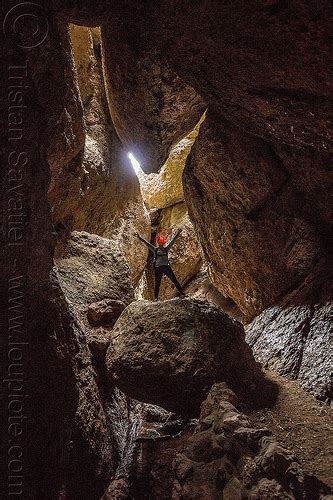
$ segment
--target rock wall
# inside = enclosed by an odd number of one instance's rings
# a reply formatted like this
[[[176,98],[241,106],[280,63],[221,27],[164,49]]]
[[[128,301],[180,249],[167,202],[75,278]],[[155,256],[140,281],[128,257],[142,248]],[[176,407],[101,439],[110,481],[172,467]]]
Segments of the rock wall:
[[[142,200],[139,183],[134,171],[127,157],[127,152],[122,145],[116,133],[109,113],[105,91],[102,71],[100,34],[98,29],[93,30],[83,27],[70,25],[71,43],[75,65],[75,73],[83,105],[84,115],[85,136],[76,169],[60,169],[57,177],[53,176],[50,197],[53,209],[53,219],[60,235],[64,233],[67,238],[71,230],[86,231],[106,237],[118,242],[119,248],[124,254],[131,268],[133,284],[137,284],[143,269],[147,254],[146,250],[140,246],[133,252],[135,232],[139,231],[144,235],[148,235],[150,220]],[[57,251],[61,255],[61,244]]]
[[[2,109],[9,110],[5,121],[1,120],[2,161],[1,180],[1,204],[3,211],[1,237],[1,303],[4,307],[1,316],[1,348],[5,355],[1,369],[2,380],[7,379],[4,395],[6,403],[1,425],[1,436],[7,458],[1,461],[1,478],[1,497],[6,498],[8,494],[18,494],[25,498],[58,498],[62,496],[80,497],[84,488],[86,498],[95,498],[106,487],[112,468],[112,452],[88,351],[81,326],[65,299],[57,278],[52,271],[55,241],[47,192],[51,177],[69,167],[81,150],[83,135],[81,103],[74,81],[67,28],[59,27],[50,11],[46,11],[48,16],[48,38],[28,51],[17,46],[15,37],[0,35],[4,50],[4,68],[1,101]],[[9,426],[17,418],[15,429]],[[12,7],[8,1],[4,8]]]
[[[319,209],[313,213],[313,193],[302,192],[302,184],[298,181],[300,173],[292,171],[297,162],[288,162],[288,148],[275,148],[260,139],[245,134],[219,116],[208,114],[200,131],[198,140],[192,150],[184,175],[184,187],[190,215],[198,232],[206,258],[210,261],[213,281],[223,294],[232,298],[247,316],[251,317],[295,287],[310,273],[316,263],[326,253],[324,222]],[[312,162],[317,161],[317,176],[324,175],[325,164],[320,163],[321,155],[312,154]],[[304,162],[304,153],[300,152],[298,160]],[[322,225],[317,224],[320,216]]]
[[[134,155],[146,172],[157,172],[167,159],[173,145],[186,136],[194,127],[199,120],[204,110],[204,102],[196,92],[179,78],[165,62],[163,56],[157,48],[147,47],[140,42],[141,34],[137,27],[125,25],[118,19],[109,19],[102,25],[102,33],[103,65],[109,106],[114,125],[121,140]]]
[[[174,464],[175,479],[172,495],[173,500],[182,499],[203,498],[210,500],[221,498],[226,500],[264,498],[330,498],[330,488],[313,476],[305,472],[293,453],[279,444],[268,429],[253,425],[246,416],[237,410],[237,400],[232,392],[225,384],[221,383],[213,386],[206,400],[202,403],[199,424],[188,441],[184,451],[176,456]]]
[[[312,275],[306,279],[298,289],[289,294],[278,304],[269,308],[256,317],[246,328],[247,336],[247,341],[251,346],[256,357],[263,365],[272,369],[283,375],[299,380],[302,387],[313,394],[318,398],[330,403],[333,398],[333,375],[332,371],[333,357],[332,305],[331,301],[332,293],[332,276],[324,263],[320,263]]]
[[[119,388],[131,397],[145,402],[162,406],[166,409],[186,416],[197,415],[199,406],[215,381],[226,381],[231,384],[244,400],[253,402],[260,399],[259,391],[266,400],[272,399],[273,389],[267,385],[258,365],[254,360],[250,348],[245,342],[244,333],[242,325],[228,316],[220,309],[206,302],[192,299],[173,299],[155,303],[141,300],[133,303],[122,313],[110,335],[111,340],[106,359],[109,376]]]
[[[87,233],[74,231],[71,236],[61,257],[55,260],[57,272],[66,298],[75,309],[82,322],[88,327],[89,323],[88,313],[90,305],[108,299],[116,300],[123,303],[123,309],[134,300],[134,291],[131,285],[129,268],[124,257],[120,252],[117,244],[111,240]]]

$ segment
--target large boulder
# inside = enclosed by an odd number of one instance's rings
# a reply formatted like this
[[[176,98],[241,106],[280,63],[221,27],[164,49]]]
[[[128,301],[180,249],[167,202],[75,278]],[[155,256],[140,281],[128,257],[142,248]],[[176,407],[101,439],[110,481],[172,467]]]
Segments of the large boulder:
[[[84,323],[89,326],[87,318],[88,310],[91,319],[91,310],[103,301],[110,300],[120,302],[122,307],[113,308],[113,314],[119,315],[122,309],[134,300],[134,292],[130,278],[130,270],[117,244],[108,239],[87,233],[74,231],[63,250],[62,256],[56,260],[56,267],[61,284],[66,297],[76,310]],[[115,316],[111,322],[117,318]]]
[[[167,65],[162,54],[152,47],[147,50],[145,46],[138,42],[137,33],[130,32],[127,26],[115,18],[106,20],[102,27],[102,47],[105,81],[110,111],[118,136],[140,163],[145,172],[157,172],[162,166],[166,160],[172,147],[192,130],[199,120],[204,110],[204,102],[191,86],[184,83]]]
[[[286,147],[276,147],[259,138],[250,136],[212,112],[208,112],[192,150],[184,172],[184,192],[190,216],[203,249],[204,255],[210,264],[210,274],[214,284],[225,297],[230,297],[239,307],[248,320],[295,287],[310,273],[318,260],[326,255],[326,239],[329,232],[328,215],[323,208],[321,200],[326,197],[325,189],[330,183],[326,170],[324,159],[320,154],[311,153],[312,162],[317,166],[312,185],[304,179],[304,175],[297,166],[296,158],[305,166],[310,167],[305,151],[292,152]]]
[[[184,414],[195,414],[213,383],[225,380],[241,395],[254,394],[259,388],[262,378],[261,372],[253,357],[250,349],[245,343],[243,326],[236,321],[227,316],[222,310],[205,302],[187,299],[173,299],[162,302],[137,301],[133,303],[122,313],[111,334],[112,341],[107,354],[107,365],[110,377],[130,397],[161,406],[168,410]]]

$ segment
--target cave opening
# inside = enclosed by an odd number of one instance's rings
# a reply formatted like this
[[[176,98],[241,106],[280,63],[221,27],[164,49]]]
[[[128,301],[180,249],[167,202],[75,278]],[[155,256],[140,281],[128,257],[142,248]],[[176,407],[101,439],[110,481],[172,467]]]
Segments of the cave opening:
[[[1,343],[5,391],[12,397],[14,384],[20,419],[14,420],[14,403],[2,405],[8,456],[18,451],[19,459],[10,461],[2,477],[18,465],[23,498],[59,500],[161,499],[224,498],[329,498],[333,484],[332,401],[332,262],[328,243],[332,237],[331,95],[329,6],[281,3],[268,7],[242,2],[174,2],[172,13],[166,2],[101,3],[52,1],[52,8],[43,0],[37,6],[27,1],[23,7],[48,15],[47,36],[23,45],[30,28],[8,36],[10,17],[23,6],[9,7],[2,34],[8,83],[1,101],[11,116],[0,139],[4,156],[1,192],[1,262],[4,333]],[[160,233],[170,242],[177,235],[162,265],[172,267],[186,297],[164,276],[155,302],[156,255],[148,251]],[[24,368],[18,381],[13,381],[13,356],[18,356]],[[12,77],[14,68],[24,70],[24,77]],[[13,114],[13,104],[25,113]],[[14,138],[13,119],[20,133]]]
[[[134,155],[130,152],[129,151],[128,155],[127,155],[131,163],[136,174],[137,174],[142,171],[140,163],[136,159]]]
[[[174,105],[167,103],[157,122],[155,115],[147,117],[141,106],[134,108],[138,114],[133,122],[133,109],[123,124],[119,123],[119,112],[124,96],[116,99],[117,83],[104,60],[107,44],[101,48],[100,34],[78,26],[72,32],[76,69],[89,132],[100,149],[100,133],[106,138],[106,150],[101,151],[101,158],[106,159],[105,173],[109,167],[107,161],[115,162],[112,193],[119,191],[119,199],[103,217],[108,219],[113,212],[111,226],[101,228],[99,234],[108,241],[116,240],[123,253],[130,272],[123,284],[133,291],[125,297],[116,292],[115,300],[109,298],[117,287],[114,283],[96,298],[92,290],[78,310],[85,323],[89,349],[93,352],[93,366],[100,378],[98,387],[103,397],[108,427],[115,441],[116,469],[108,490],[110,496],[132,496],[139,499],[147,497],[147,491],[157,499],[166,491],[171,499],[171,485],[178,483],[172,470],[174,460],[185,452],[195,427],[200,428],[197,411],[189,415],[177,405],[177,390],[171,403],[158,385],[155,395],[155,379],[140,388],[135,384],[146,370],[147,359],[140,359],[140,371],[124,375],[111,358],[108,346],[102,356],[95,342],[105,342],[130,328],[125,315],[131,315],[130,324],[143,324],[134,304],[154,300],[154,267],[152,257],[136,239],[137,231],[154,245],[156,234],[162,233],[170,236],[181,227],[182,233],[170,253],[170,260],[192,304],[207,303],[246,325],[248,340],[256,352],[257,326],[251,322],[255,311],[263,307],[257,283],[247,281],[246,260],[244,253],[236,263],[240,274],[245,273],[243,288],[235,285],[239,277],[232,273],[233,259],[239,248],[239,242],[243,237],[241,223],[237,218],[241,212],[252,213],[242,198],[254,204],[256,216],[251,222],[255,224],[262,209],[272,193],[281,192],[290,175],[277,174],[276,186],[267,185],[267,193],[252,194],[253,186],[261,186],[262,176],[250,171],[248,165],[254,160],[265,172],[264,158],[271,154],[274,168],[281,168],[275,152],[258,141],[254,145],[246,143],[240,147],[237,141],[238,130],[233,130],[231,124],[209,128],[212,120],[207,104],[191,89],[186,90],[191,101],[198,100],[195,117],[165,145],[154,134],[155,129],[160,128],[165,114],[171,113]],[[83,32],[93,46],[90,56],[95,58],[94,73],[90,71],[88,81],[93,84],[85,100],[84,63],[82,43]],[[128,354],[127,366],[133,366],[133,359],[146,350],[155,349],[157,341],[138,339],[143,348],[134,353],[130,342],[125,343]],[[177,291],[169,280],[163,279],[160,290],[160,300],[166,304],[177,299]],[[57,263],[64,289],[69,285],[71,298],[79,293],[61,264]],[[119,386],[110,392],[110,372],[119,379]],[[126,176],[123,160],[125,155],[135,174]],[[102,192],[96,200],[90,198],[91,211],[100,206],[100,197],[108,193]],[[97,149],[93,148],[85,163],[91,178],[91,161]],[[163,371],[155,359],[150,367],[151,373]],[[212,220],[199,221],[208,210],[215,214]],[[90,116],[95,117],[100,116],[100,125],[95,132],[96,120],[90,125]],[[262,419],[261,410],[251,409],[249,413]],[[268,381],[276,388],[281,381],[273,377]],[[153,326],[156,335],[161,335],[162,327]],[[122,276],[121,265],[112,273]],[[169,358],[161,356],[161,363],[170,363]],[[258,349],[258,360],[266,348],[262,347]],[[88,276],[86,281],[89,288],[93,276]],[[132,332],[134,337],[142,327],[145,332],[145,325]],[[193,340],[193,333],[186,333],[185,337]],[[220,257],[227,247],[233,250]],[[245,248],[253,243],[245,238]],[[274,397],[266,395],[266,405]],[[198,151],[200,137],[203,142],[202,149]],[[90,256],[88,251],[84,262],[89,263]],[[103,274],[105,267],[101,266],[97,274]],[[160,386],[166,383],[160,374]],[[172,93],[172,101],[177,101],[177,95]],[[267,422],[274,427],[274,417]],[[228,227],[231,215],[236,218]],[[121,73],[126,85],[127,74]],[[165,83],[161,73],[161,89]],[[121,152],[117,161],[117,146]],[[291,308],[286,314],[296,314]],[[98,181],[92,189],[99,189]],[[219,224],[215,230],[214,219]],[[233,389],[233,381],[228,379]]]

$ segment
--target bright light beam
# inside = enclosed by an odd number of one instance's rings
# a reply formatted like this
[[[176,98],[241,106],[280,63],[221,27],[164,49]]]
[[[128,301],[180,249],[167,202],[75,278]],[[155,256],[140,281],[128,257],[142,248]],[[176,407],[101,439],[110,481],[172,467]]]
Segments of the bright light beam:
[[[136,173],[139,174],[137,173],[141,172],[141,167],[140,163],[139,163],[131,152],[128,153],[128,158],[129,158]]]

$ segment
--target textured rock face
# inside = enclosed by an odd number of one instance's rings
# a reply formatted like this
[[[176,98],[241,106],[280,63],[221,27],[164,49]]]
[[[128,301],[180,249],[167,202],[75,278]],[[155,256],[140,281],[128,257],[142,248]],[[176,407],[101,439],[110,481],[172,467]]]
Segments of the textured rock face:
[[[87,22],[100,24],[102,19],[107,22],[105,30],[112,31],[107,17],[112,17],[115,23],[123,23],[126,42],[133,48],[160,51],[169,65],[210,104],[217,103],[231,122],[241,124],[242,128],[260,136],[277,139],[282,142],[300,146],[314,146],[324,152],[332,148],[327,132],[330,128],[330,101],[332,88],[330,54],[332,42],[330,38],[332,6],[329,2],[313,5],[302,1],[294,5],[278,2],[234,2],[231,9],[229,2],[205,0],[194,5],[181,0],[164,1],[143,6],[139,0],[132,2],[129,10],[127,2],[107,3],[97,7],[91,0],[83,2],[79,10],[75,2],[63,2],[59,0],[58,5],[62,6],[64,15],[83,23]]]
[[[22,102],[24,113],[15,109],[10,122],[1,120],[2,161],[1,178],[1,205],[4,209],[1,236],[1,304],[8,304],[1,311],[1,350],[5,366],[1,365],[1,379],[10,378],[15,364],[20,374],[20,381],[10,381],[4,395],[7,399],[1,419],[1,440],[6,458],[13,444],[22,452],[20,464],[11,464],[23,473],[11,486],[6,480],[0,482],[0,495],[2,499],[12,494],[28,498],[58,498],[62,495],[74,498],[96,498],[108,483],[112,465],[112,453],[88,351],[79,322],[66,302],[57,278],[52,272],[54,244],[50,207],[47,192],[51,177],[62,169],[71,168],[71,161],[82,147],[83,131],[81,104],[73,80],[73,69],[69,49],[68,31],[58,27],[52,15],[48,12],[49,34],[44,43],[28,51],[19,48],[11,37],[0,36],[3,49],[4,76],[9,79],[1,88],[1,109],[8,109],[10,84],[22,86],[16,98]],[[10,420],[17,417],[20,424],[16,427],[15,436],[8,433]],[[1,460],[1,478],[7,478],[9,461]],[[10,405],[10,395],[16,390],[15,402]],[[18,351],[12,351],[12,341],[17,343]],[[4,359],[11,353],[15,358]],[[7,162],[11,153],[12,162]]]
[[[313,212],[314,199],[312,190],[308,193],[304,182],[300,181],[301,173],[296,166],[297,155],[300,162],[305,161],[305,151],[292,152],[286,147],[275,147],[260,139],[245,134],[219,117],[209,113],[200,130],[198,139],[193,148],[184,173],[184,190],[190,215],[200,239],[206,257],[209,261],[212,280],[224,296],[232,298],[248,318],[276,300],[298,284],[308,275],[321,256],[325,255],[325,232],[318,227],[318,217],[325,223],[326,216],[320,208],[320,201],[316,203],[319,211]],[[319,154],[312,154],[312,161],[318,166],[313,188],[321,201],[324,185],[320,187],[318,180],[324,176],[325,166]]]
[[[333,363],[333,340],[332,317],[333,312],[331,300],[332,288],[330,277],[326,270],[321,270],[305,281],[299,289],[288,296],[279,304],[264,311],[246,328],[248,342],[252,348],[255,356],[261,363],[283,375],[299,380],[303,388],[313,393],[316,397],[330,402],[333,398],[333,375],[332,371]]]
[[[189,440],[183,453],[177,455],[174,464],[175,478],[172,499],[183,499],[204,498],[208,500],[220,498],[233,500],[237,499],[270,498],[323,498],[330,493],[330,488],[314,477],[304,472],[296,457],[288,450],[278,444],[267,428],[254,428],[245,415],[236,410],[237,399],[223,382],[213,386],[206,400],[202,403],[199,424],[193,435]]]
[[[107,364],[110,375],[117,385],[127,394],[136,399],[162,406],[169,410],[184,414],[197,413],[200,404],[214,382],[227,380],[241,393],[249,392],[262,382],[261,372],[244,340],[243,328],[239,323],[231,319],[219,309],[207,303],[188,299],[184,300],[175,299],[167,301],[154,303],[144,301],[134,302],[122,313],[112,332],[112,341],[107,354]]]
[[[213,124],[212,116],[197,144],[193,160],[199,163],[196,179],[184,179],[197,194],[192,211],[198,219],[197,231],[204,247],[209,233],[213,240],[207,252],[213,262],[214,282],[223,294],[232,298],[249,318],[276,300],[293,287],[310,271],[331,229],[332,183],[328,152],[332,149],[330,117],[331,99],[331,67],[328,62],[331,43],[329,17],[333,7],[327,4],[311,6],[300,1],[296,6],[278,2],[259,4],[236,2],[232,7],[226,2],[201,2],[193,6],[179,0],[172,3],[162,2],[143,7],[139,2],[132,3],[130,12],[125,3],[104,7],[105,19],[112,16],[114,24],[122,25],[129,50],[147,54],[154,49],[157,54],[163,53],[167,65],[197,91],[208,103],[210,114],[216,109],[220,115]],[[206,206],[211,213],[217,213],[217,220],[205,215],[202,206]],[[108,20],[104,29],[105,37],[111,37],[111,25]],[[202,158],[205,148],[213,150],[206,160]],[[251,268],[258,264],[258,272]],[[320,236],[312,227],[319,228]],[[90,3],[85,3],[86,13]]]
[[[213,284],[209,276],[206,263],[204,264],[198,272],[185,288],[185,292],[189,297],[205,300],[219,307],[230,316],[242,322],[244,321],[244,316],[234,302],[229,298],[224,297]]]
[[[139,42],[137,29],[132,32],[117,19],[113,20],[109,19],[102,28],[102,44],[104,71],[109,107],[115,127],[120,138],[140,163],[145,172],[155,172],[159,170],[167,159],[172,146],[189,133],[199,120],[204,109],[203,101],[192,88],[184,83],[166,64],[161,53],[155,49],[146,47]]]
[[[201,122],[188,135],[172,148],[167,160],[162,167],[159,173],[154,173],[146,175],[142,174],[139,175],[141,191],[146,204],[149,209],[160,209],[172,206],[184,200],[182,181],[183,172],[187,158],[198,134]]]
[[[125,308],[126,306],[122,300],[108,299],[103,300],[89,305],[87,313],[87,317],[90,324],[94,326],[107,325],[112,326]]]
[[[56,226],[61,222],[62,226],[67,227],[71,222],[80,193],[80,177],[82,170],[82,162],[85,140],[83,109],[76,78],[74,62],[71,50],[69,32],[65,28],[62,35],[63,50],[57,55],[57,66],[62,65],[58,69],[59,73],[55,78],[62,79],[61,92],[61,113],[59,113],[59,120],[51,138],[46,144],[47,158],[52,174],[49,189],[49,199],[52,206],[52,217]],[[66,88],[63,87],[63,82],[66,82]]]
[[[88,326],[87,313],[94,307],[97,302],[109,300],[121,302],[124,307],[134,300],[134,292],[131,284],[129,268],[116,243],[108,239],[82,232],[75,231],[68,242],[61,258],[56,260],[56,267],[63,290],[67,299],[75,308],[83,321]],[[117,315],[122,311],[117,308]]]
[[[304,1],[294,5],[278,2],[234,2],[231,9],[229,2],[207,0],[193,5],[181,0],[175,0],[171,5],[166,1],[150,5],[147,9],[140,8],[140,2],[134,3],[130,12],[125,2],[116,8],[131,33],[136,26],[144,25],[145,29],[140,32],[140,42],[146,47],[161,49],[168,63],[211,104],[216,103],[230,121],[255,134],[299,146],[314,146],[324,152],[332,148],[332,144],[327,133],[330,129],[330,101],[332,89],[331,72],[330,53],[332,41],[328,36],[331,30],[332,5],[327,2],[313,6]]]
[[[105,93],[102,71],[100,40],[99,31],[73,25],[70,27],[71,41],[75,64],[75,70],[84,111],[85,133],[79,156],[75,158],[75,167],[58,168],[57,176],[53,175],[50,192],[50,198],[53,209],[53,219],[60,234],[64,231],[68,234],[72,229],[94,233],[117,241],[126,258],[131,269],[133,284],[137,284],[146,260],[147,253],[145,248],[139,247],[134,250],[133,242],[137,231],[147,237],[150,221],[141,196],[138,180],[112,124]],[[76,117],[72,112],[72,121]],[[64,135],[69,135],[65,128]],[[74,67],[72,76],[74,82]]]

